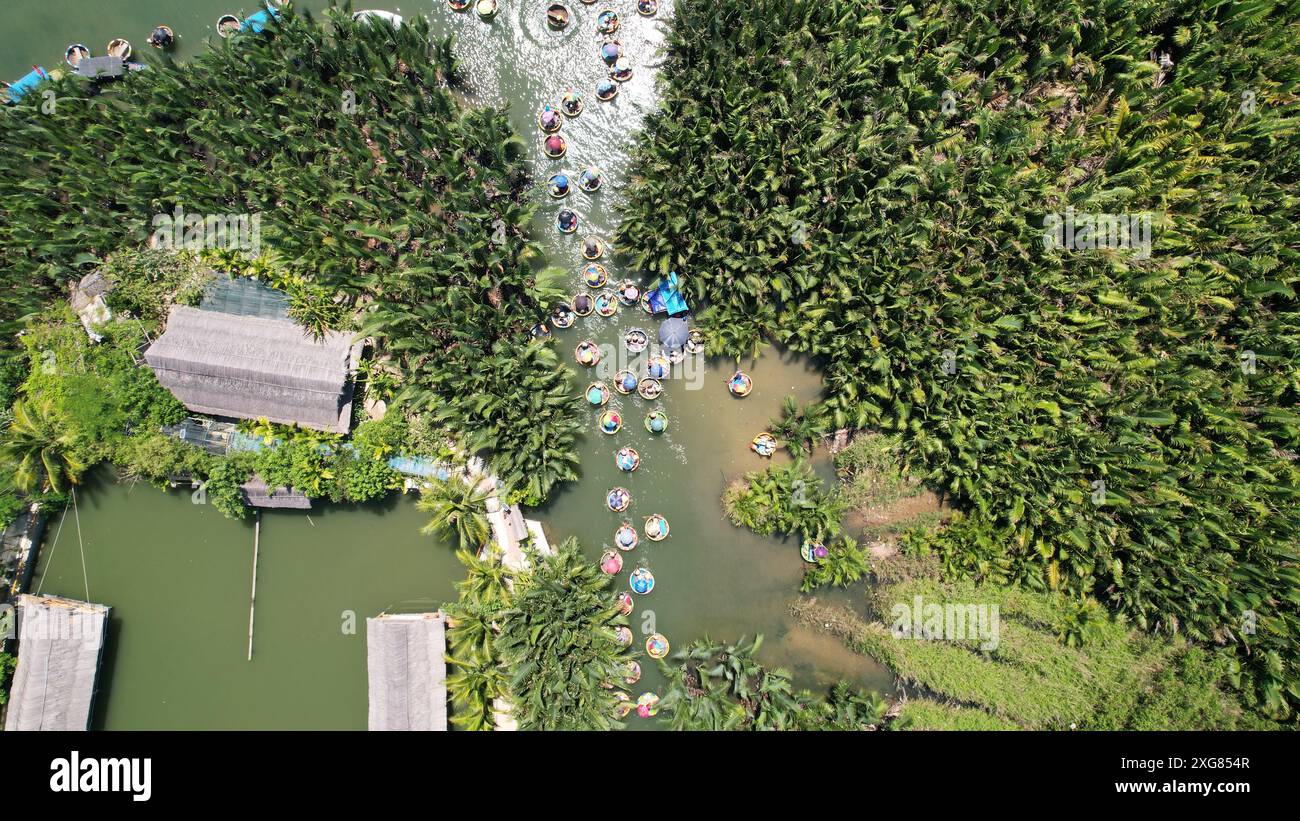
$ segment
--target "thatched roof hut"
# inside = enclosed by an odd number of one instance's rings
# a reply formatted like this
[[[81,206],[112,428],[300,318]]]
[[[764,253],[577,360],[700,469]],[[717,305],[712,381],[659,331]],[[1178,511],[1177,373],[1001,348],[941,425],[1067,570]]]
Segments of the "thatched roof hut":
[[[272,489],[259,476],[255,476],[240,486],[245,500],[251,507],[277,509],[310,509],[312,505],[311,499],[303,492],[295,488],[280,487]]]
[[[442,731],[447,730],[447,707],[445,647],[445,616],[439,613],[385,614],[367,620],[367,651],[369,694],[368,728],[373,731],[391,730]]]
[[[108,606],[52,596],[23,595],[18,598],[19,634],[19,654],[10,694],[5,730],[24,730],[84,731],[89,727],[110,611]]]
[[[146,350],[145,359],[163,384],[190,410],[216,416],[266,420],[345,434],[351,425],[352,377],[359,361],[362,343],[353,344],[348,334],[329,331],[321,341],[316,341],[289,320],[237,315],[176,305],[171,311],[165,332]]]

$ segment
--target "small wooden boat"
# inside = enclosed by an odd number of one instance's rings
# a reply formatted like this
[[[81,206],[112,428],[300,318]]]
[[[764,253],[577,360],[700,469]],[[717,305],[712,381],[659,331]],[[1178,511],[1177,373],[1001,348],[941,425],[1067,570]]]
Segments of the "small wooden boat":
[[[625,345],[628,351],[632,353],[640,353],[644,351],[648,344],[648,335],[644,330],[635,328],[628,331],[625,335]]]
[[[83,60],[91,58],[91,52],[85,45],[79,44],[73,44],[68,46],[65,52],[65,62],[71,67],[75,69]]]
[[[600,350],[596,343],[590,340],[584,340],[575,348],[575,356],[578,362],[587,367],[592,367],[598,363],[601,357]]]
[[[643,567],[639,567],[630,574],[630,585],[635,593],[642,595],[648,594],[654,589],[655,583],[655,578],[653,574],[649,569]]]
[[[153,47],[165,50],[170,48],[174,45],[175,37],[173,30],[167,25],[160,24],[154,28],[149,37],[147,42]]]
[[[607,269],[602,265],[594,262],[585,266],[583,270],[583,275],[584,281],[589,288],[596,289],[604,287],[608,281],[608,274]]]
[[[546,13],[547,24],[550,29],[557,30],[561,30],[567,27],[570,21],[570,13],[568,8],[564,5],[560,3],[553,3],[548,6]]]
[[[569,88],[563,94],[561,100],[561,109],[567,117],[574,118],[580,115],[583,109],[583,102],[581,96],[575,88]]]
[[[753,388],[753,381],[748,375],[740,371],[736,371],[728,381],[728,389],[734,396],[743,397],[749,395]]]
[[[589,404],[596,406],[602,406],[607,404],[611,397],[611,393],[608,387],[602,382],[597,381],[590,384],[585,393],[585,397]]]
[[[619,90],[617,83],[607,78],[599,81],[597,85],[595,93],[598,100],[604,102],[612,101],[617,95]]]
[[[128,60],[132,53],[132,48],[130,43],[126,40],[122,38],[115,38],[109,42],[106,49],[106,53],[111,56],[117,57],[124,61]]]
[[[217,22],[217,32],[224,38],[236,33],[240,30],[241,22],[235,15],[225,14],[220,16]]]
[[[619,27],[620,21],[617,12],[611,9],[607,9],[600,12],[597,18],[597,31],[607,35],[615,33]]]
[[[595,312],[602,317],[610,317],[615,315],[618,311],[619,304],[616,296],[611,291],[603,291],[595,297]]]
[[[658,514],[654,514],[646,518],[645,528],[646,537],[653,541],[660,541],[668,537],[670,529],[666,518]]]
[[[646,640],[645,646],[647,654],[652,658],[657,659],[661,659],[667,656],[670,651],[670,646],[666,637],[659,633],[655,633]]]
[[[567,209],[562,209],[557,216],[557,229],[564,234],[571,234],[576,232],[578,227],[578,218],[576,213]]]
[[[613,435],[618,433],[621,429],[623,425],[621,414],[614,410],[607,410],[601,416],[599,420],[599,426],[602,432],[608,435]]]

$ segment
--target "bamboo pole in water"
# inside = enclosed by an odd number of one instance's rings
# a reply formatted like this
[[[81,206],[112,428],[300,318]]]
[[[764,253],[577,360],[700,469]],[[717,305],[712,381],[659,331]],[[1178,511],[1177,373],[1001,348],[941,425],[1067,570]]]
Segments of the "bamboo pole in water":
[[[260,510],[255,515],[255,524],[254,547],[252,574],[252,586],[250,600],[250,614],[248,634],[248,643],[247,660],[251,661],[253,646],[253,638],[257,575],[258,556],[260,543]]]

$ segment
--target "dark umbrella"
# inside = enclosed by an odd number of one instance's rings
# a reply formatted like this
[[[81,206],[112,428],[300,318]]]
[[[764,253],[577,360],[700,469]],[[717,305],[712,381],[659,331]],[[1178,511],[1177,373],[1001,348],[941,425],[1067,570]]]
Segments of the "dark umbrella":
[[[660,342],[665,348],[675,349],[684,347],[689,338],[689,327],[687,321],[681,318],[669,318],[660,325],[658,336]]]

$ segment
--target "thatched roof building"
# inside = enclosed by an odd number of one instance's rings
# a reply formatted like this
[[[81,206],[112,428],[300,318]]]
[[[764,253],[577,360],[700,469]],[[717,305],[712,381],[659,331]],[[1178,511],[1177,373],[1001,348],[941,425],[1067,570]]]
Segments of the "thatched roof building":
[[[251,507],[277,509],[311,509],[312,503],[310,498],[303,492],[294,488],[280,487],[272,489],[259,476],[255,476],[240,486],[245,500]]]
[[[367,619],[367,651],[369,694],[369,712],[368,725],[370,730],[388,730],[445,731],[447,727],[447,708],[445,646],[445,616],[440,613],[387,614]]]
[[[318,342],[289,320],[237,315],[176,305],[171,311],[165,332],[147,350],[144,357],[161,382],[190,410],[209,415],[251,419],[264,418],[275,422],[346,434],[351,424],[352,376],[359,361],[362,343],[353,344],[349,335],[331,331]]]
[[[18,600],[19,632],[19,654],[10,694],[5,730],[24,730],[84,731],[89,727],[110,611],[108,606],[51,596],[22,595]]]

